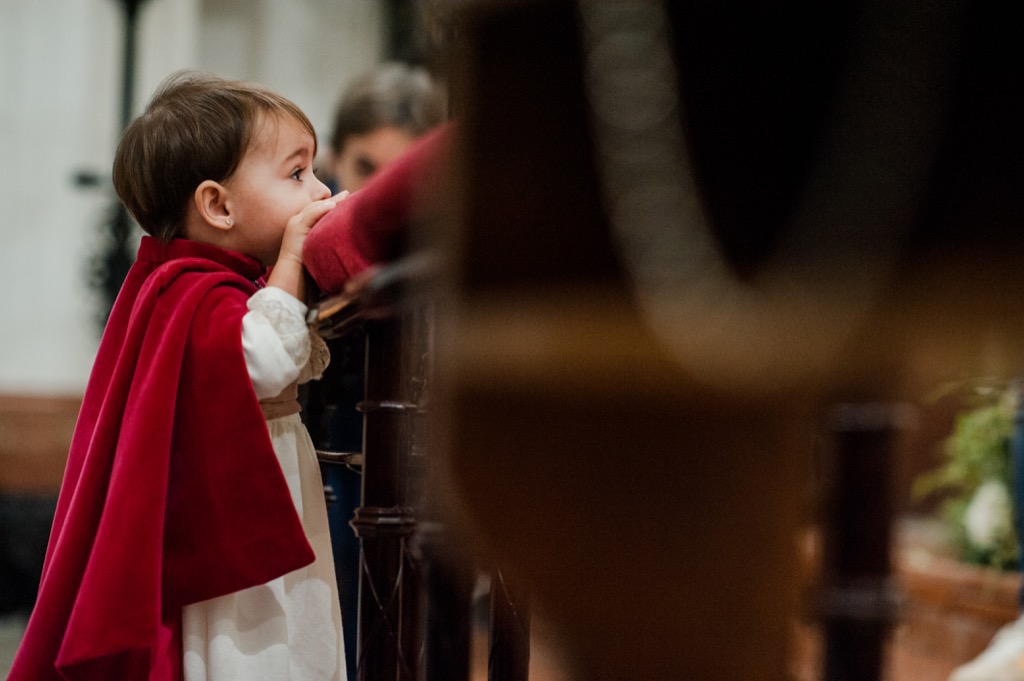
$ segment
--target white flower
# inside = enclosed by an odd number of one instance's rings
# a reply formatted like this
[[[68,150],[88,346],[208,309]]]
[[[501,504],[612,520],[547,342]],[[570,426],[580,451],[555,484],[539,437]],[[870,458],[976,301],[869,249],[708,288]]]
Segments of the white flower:
[[[977,547],[984,550],[993,549],[1000,538],[1006,536],[1012,529],[1011,497],[1004,482],[997,480],[989,480],[980,485],[966,508],[964,522],[968,540]]]

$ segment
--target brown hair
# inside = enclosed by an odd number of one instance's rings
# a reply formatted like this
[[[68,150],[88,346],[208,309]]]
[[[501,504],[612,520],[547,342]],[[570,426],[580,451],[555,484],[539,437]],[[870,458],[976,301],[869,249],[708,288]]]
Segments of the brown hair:
[[[166,242],[178,235],[183,227],[188,203],[199,184],[208,179],[221,182],[229,178],[238,167],[252,139],[261,116],[290,117],[299,123],[317,140],[313,127],[306,115],[291,101],[258,84],[227,79],[192,71],[180,71],[164,80],[141,115],[128,126],[117,149],[113,169],[113,182],[119,198],[146,232]]]
[[[413,137],[417,137],[443,122],[446,114],[446,102],[442,92],[425,69],[398,63],[383,64],[358,78],[346,89],[336,111],[330,141],[331,148],[336,154],[341,152],[348,137],[369,133],[381,127],[392,126],[408,131]]]

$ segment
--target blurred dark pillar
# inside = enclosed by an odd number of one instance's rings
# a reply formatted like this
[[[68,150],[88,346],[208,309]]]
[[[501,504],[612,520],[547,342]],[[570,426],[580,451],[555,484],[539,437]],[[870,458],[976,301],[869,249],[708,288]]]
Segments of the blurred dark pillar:
[[[834,452],[830,459],[831,473],[826,496],[827,507],[823,537],[824,544],[823,575],[825,582],[823,621],[825,641],[823,678],[832,681],[882,678],[886,640],[896,618],[897,591],[892,577],[890,560],[894,501],[892,494],[895,444],[899,431],[912,422],[913,413],[907,404],[840,404],[832,408],[829,421]]]
[[[386,61],[398,61],[417,64],[423,63],[424,55],[424,44],[422,28],[422,9],[420,0],[387,0],[385,4],[384,45],[383,56]]]
[[[128,245],[134,223],[124,206],[114,197],[109,220],[101,226],[105,243],[103,250],[94,256],[92,267],[93,284],[101,291],[102,298],[99,316],[101,325],[105,325],[114,301],[134,259]],[[121,132],[130,124],[132,117],[136,63],[136,34],[139,11],[146,0],[117,0],[123,9],[124,23],[122,74],[122,92],[120,128]]]
[[[118,0],[122,7],[124,14],[123,66],[122,83],[121,124],[122,131],[132,121],[132,106],[134,98],[134,89],[136,58],[136,35],[139,10],[146,0]]]

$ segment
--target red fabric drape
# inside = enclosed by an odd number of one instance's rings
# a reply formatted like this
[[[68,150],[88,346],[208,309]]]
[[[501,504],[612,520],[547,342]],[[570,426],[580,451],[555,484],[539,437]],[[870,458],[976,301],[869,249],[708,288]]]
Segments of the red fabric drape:
[[[311,562],[314,558],[291,500],[248,374],[241,349],[241,319],[263,269],[254,259],[205,245],[176,239],[167,246],[146,236],[108,322],[86,391],[72,443],[47,552],[38,599],[9,677],[10,681],[59,680],[179,680],[181,673],[180,609],[183,605],[260,584]]]

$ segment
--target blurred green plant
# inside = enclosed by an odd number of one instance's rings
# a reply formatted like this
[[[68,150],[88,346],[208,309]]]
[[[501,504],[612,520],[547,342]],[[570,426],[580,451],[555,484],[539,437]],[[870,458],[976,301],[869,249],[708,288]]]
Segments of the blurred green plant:
[[[948,386],[939,392],[940,396],[956,391],[966,392],[965,409],[957,415],[952,433],[942,443],[942,464],[920,475],[914,482],[912,491],[917,500],[936,494],[942,495],[939,513],[962,560],[970,563],[1006,570],[1018,570],[1020,546],[1014,529],[1010,445],[1014,416],[1020,396],[1018,386],[999,379],[976,379]]]

